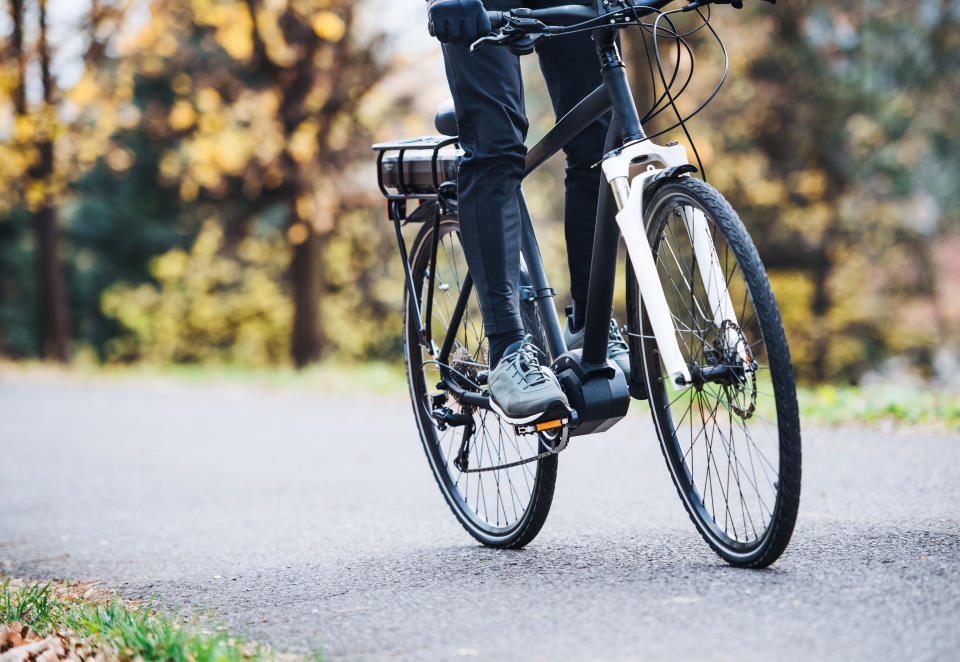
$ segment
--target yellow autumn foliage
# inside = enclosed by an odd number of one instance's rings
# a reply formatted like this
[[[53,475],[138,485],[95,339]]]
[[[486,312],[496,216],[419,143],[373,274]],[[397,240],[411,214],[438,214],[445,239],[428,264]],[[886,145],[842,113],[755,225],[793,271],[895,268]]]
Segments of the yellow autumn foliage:
[[[113,340],[108,347],[109,359],[115,361],[141,360],[156,364],[176,363],[238,364],[260,366],[282,364],[288,360],[293,312],[293,306],[282,284],[289,259],[289,249],[281,236],[270,239],[247,238],[243,240],[232,254],[225,248],[221,225],[212,220],[205,223],[190,250],[173,249],[154,259],[150,271],[158,284],[118,284],[105,291],[100,302],[103,312],[120,323],[126,332]]]
[[[313,29],[319,37],[328,41],[336,42],[343,38],[346,30],[346,26],[343,20],[336,13],[329,11],[321,11],[314,16],[311,22]]]
[[[190,128],[195,123],[197,115],[192,104],[188,101],[184,99],[178,99],[171,108],[169,116],[169,123],[172,128],[177,131],[181,131]]]

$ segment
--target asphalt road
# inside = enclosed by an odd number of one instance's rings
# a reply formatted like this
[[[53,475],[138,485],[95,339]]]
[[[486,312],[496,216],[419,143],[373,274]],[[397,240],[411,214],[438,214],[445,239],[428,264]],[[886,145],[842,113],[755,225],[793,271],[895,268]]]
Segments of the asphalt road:
[[[772,570],[744,572],[723,565],[696,535],[671,484],[652,431],[642,410],[606,435],[576,439],[562,457],[553,511],[540,537],[523,552],[490,551],[474,544],[451,516],[431,476],[406,401],[349,399],[253,387],[100,381],[87,383],[0,374],[0,570],[25,577],[96,579],[134,599],[155,596],[167,608],[211,608],[232,630],[293,650],[310,650],[318,641],[332,660],[946,660],[960,657],[960,438],[925,434],[805,430],[804,493],[793,544]]]

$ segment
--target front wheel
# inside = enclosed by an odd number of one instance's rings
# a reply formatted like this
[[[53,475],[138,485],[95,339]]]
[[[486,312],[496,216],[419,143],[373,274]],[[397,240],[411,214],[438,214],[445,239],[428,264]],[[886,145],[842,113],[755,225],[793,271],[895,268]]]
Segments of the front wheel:
[[[677,390],[665,372],[642,304],[634,272],[628,268],[627,305],[632,360],[641,362],[631,370],[643,372],[653,419],[670,473],[688,513],[704,539],[723,558],[735,566],[759,568],[775,562],[790,541],[798,510],[801,478],[801,441],[794,375],[780,315],[759,255],[736,212],[716,190],[700,180],[683,177],[662,183],[647,193],[644,219],[659,274],[672,315],[680,348],[693,376],[694,386]],[[706,293],[717,291],[712,278],[722,272],[699,264],[689,235],[694,213],[705,216],[736,318],[719,320]]]

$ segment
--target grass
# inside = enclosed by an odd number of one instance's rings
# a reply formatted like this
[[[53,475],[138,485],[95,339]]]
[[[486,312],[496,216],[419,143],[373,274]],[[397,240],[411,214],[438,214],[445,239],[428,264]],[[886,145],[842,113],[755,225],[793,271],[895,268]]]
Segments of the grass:
[[[799,388],[798,395],[802,421],[824,425],[837,425],[853,423],[871,424],[891,424],[907,426],[924,426],[960,432],[960,394],[935,388],[896,384],[878,384],[857,387],[827,385]]]
[[[310,390],[347,397],[368,396],[405,396],[408,392],[403,362],[342,363],[334,359],[300,370],[287,366],[263,368],[229,365],[104,365],[87,362],[77,362],[69,366],[33,361],[9,362],[0,361],[0,376],[41,376],[88,380],[170,380],[188,383],[218,385],[229,384]]]
[[[15,591],[10,588],[10,580],[6,580],[0,588],[0,623],[18,622],[41,634],[46,634],[53,630],[63,615],[64,606],[51,595],[50,584],[44,584],[36,583],[24,586]]]
[[[42,636],[54,634],[78,639],[87,648],[103,654],[106,660],[146,662],[299,662],[309,659],[302,656],[276,653],[266,646],[228,635],[223,628],[206,629],[185,619],[168,615],[150,605],[136,605],[85,585],[13,582],[7,578],[0,586],[0,625],[16,621]],[[311,658],[316,662],[322,662],[319,648]]]

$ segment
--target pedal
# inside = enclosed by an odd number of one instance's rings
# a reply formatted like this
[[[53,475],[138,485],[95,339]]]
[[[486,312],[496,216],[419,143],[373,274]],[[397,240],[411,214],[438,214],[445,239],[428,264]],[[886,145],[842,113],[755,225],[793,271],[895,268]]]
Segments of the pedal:
[[[516,431],[518,435],[536,434],[537,433],[563,427],[569,424],[570,418],[558,419],[516,426]]]
[[[576,427],[579,420],[576,410],[570,409],[568,415],[561,418],[554,418],[555,414],[546,419],[515,427],[518,435],[525,434],[539,434],[541,444],[545,450],[545,454],[557,454],[565,450],[569,442],[572,429]]]

